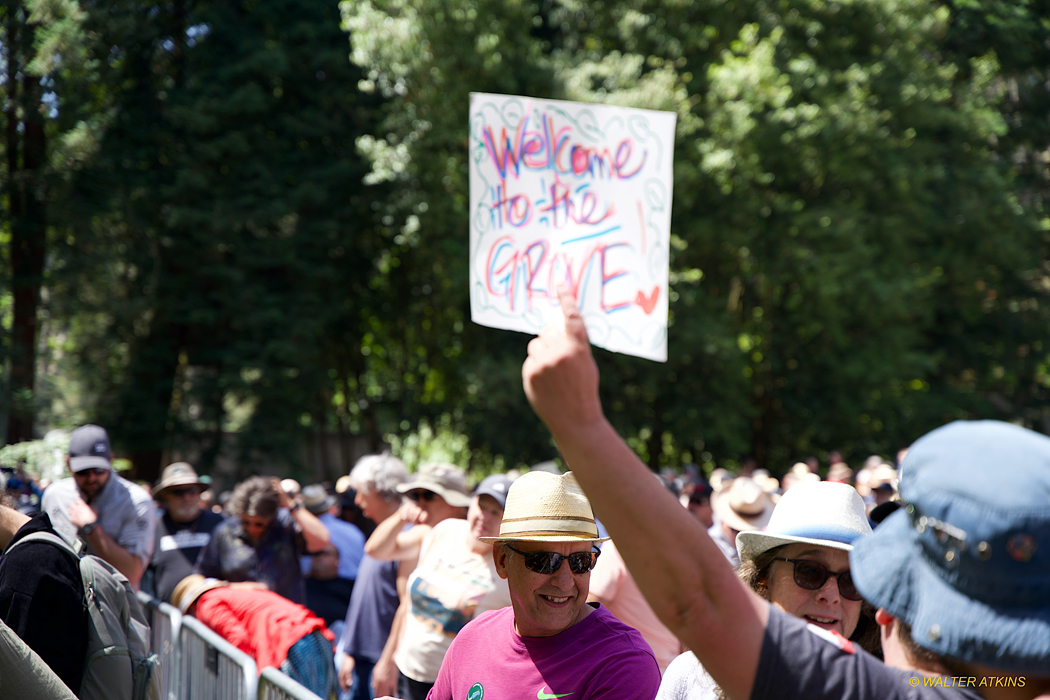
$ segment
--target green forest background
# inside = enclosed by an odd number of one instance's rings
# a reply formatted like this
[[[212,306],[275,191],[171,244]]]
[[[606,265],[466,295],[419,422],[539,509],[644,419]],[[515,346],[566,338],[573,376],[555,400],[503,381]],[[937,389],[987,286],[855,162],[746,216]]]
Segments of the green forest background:
[[[527,337],[469,322],[467,131],[468,92],[494,92],[667,110],[677,113],[672,224],[669,359],[665,365],[597,350],[605,409],[616,428],[652,468],[733,466],[748,453],[777,475],[803,456],[839,449],[855,464],[871,453],[890,455],[936,425],[959,418],[998,418],[1050,433],[1050,265],[1050,2],[1041,0],[628,0],[345,0],[136,1],[6,0],[0,6],[0,88],[2,103],[0,263],[0,414],[7,444],[38,438],[51,428],[95,422],[108,427],[118,454],[132,461],[138,479],[154,480],[168,455],[192,453],[202,473],[231,448],[242,474],[268,466],[304,470],[303,444],[320,433],[350,436],[370,449],[442,441],[479,473],[554,458],[554,443],[526,404],[519,378]]]

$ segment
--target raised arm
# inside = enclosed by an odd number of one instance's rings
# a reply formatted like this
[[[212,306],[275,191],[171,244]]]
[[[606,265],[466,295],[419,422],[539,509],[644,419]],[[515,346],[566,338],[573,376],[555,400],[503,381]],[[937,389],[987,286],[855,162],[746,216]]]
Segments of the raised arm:
[[[289,510],[293,519],[299,527],[302,532],[307,552],[313,553],[322,551],[330,540],[330,534],[322,522],[299,503],[293,501],[281,487],[279,479],[275,478],[271,480],[279,498],[279,505]]]
[[[422,513],[418,507],[411,503],[405,503],[390,516],[380,523],[365,543],[365,553],[375,559],[383,561],[395,561],[415,560],[419,555],[422,542],[431,529],[429,525],[417,524],[409,530],[404,530],[405,524],[418,523]]]
[[[604,417],[598,393],[599,377],[584,323],[567,289],[558,289],[565,318],[564,328],[549,328],[530,342],[522,373],[525,392],[533,408],[553,434],[560,451],[580,483],[654,612],[685,646],[691,649],[731,698],[749,698],[768,616],[768,605],[743,585],[703,528],[650,473]]]

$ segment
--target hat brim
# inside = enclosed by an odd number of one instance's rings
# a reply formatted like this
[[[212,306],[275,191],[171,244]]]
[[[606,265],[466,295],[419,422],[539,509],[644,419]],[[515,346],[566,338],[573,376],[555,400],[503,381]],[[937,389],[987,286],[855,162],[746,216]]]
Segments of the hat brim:
[[[852,551],[854,545],[826,539],[795,536],[773,535],[759,531],[747,531],[738,533],[736,544],[741,560],[753,560],[765,552],[781,546],[793,544],[808,544],[846,551]]]
[[[473,497],[488,496],[494,499],[499,505],[504,510],[506,506],[506,492],[498,493],[493,489],[478,489],[473,493]]]
[[[712,497],[712,507],[715,514],[724,522],[739,532],[760,530],[767,525],[772,514],[775,504],[770,497],[762,512],[753,516],[742,517],[728,505],[728,491],[716,492]]]
[[[69,462],[70,470],[75,473],[88,469],[95,468],[112,469],[112,465],[109,459],[105,457],[91,455],[83,456],[70,457]]]
[[[395,489],[402,494],[406,494],[415,489],[422,489],[434,492],[439,495],[450,505],[456,507],[468,507],[471,502],[471,495],[451,489],[436,483],[428,481],[412,481],[398,486]]]
[[[167,483],[161,482],[154,487],[154,494],[159,495],[169,488],[184,486],[199,486],[202,490],[207,488],[207,484],[197,478],[176,478]]]
[[[588,535],[577,536],[565,534],[509,534],[491,537],[478,537],[479,542],[493,544],[504,541],[509,542],[537,542],[566,543],[581,542],[602,543],[611,539],[610,537],[592,537]]]
[[[950,585],[928,566],[910,518],[903,508],[885,519],[871,535],[858,539],[850,558],[851,574],[857,588],[866,600],[908,623],[912,628],[912,637],[919,646],[939,654],[1001,670],[1019,673],[1046,673],[1046,660],[1050,655],[1050,607],[1034,608],[1017,608],[993,607],[962,594]]]

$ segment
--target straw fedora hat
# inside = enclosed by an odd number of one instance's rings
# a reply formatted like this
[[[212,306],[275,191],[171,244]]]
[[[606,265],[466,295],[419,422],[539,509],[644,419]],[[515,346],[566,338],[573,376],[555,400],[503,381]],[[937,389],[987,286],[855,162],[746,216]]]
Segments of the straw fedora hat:
[[[491,543],[503,541],[575,542],[605,542],[609,537],[600,537],[590,504],[571,471],[558,475],[540,471],[533,471],[520,477],[511,485],[507,497],[499,536],[478,538],[483,542]]]
[[[228,582],[206,577],[199,574],[192,574],[182,579],[175,587],[171,597],[171,604],[185,614],[188,608],[204,593],[215,588],[229,586]]]
[[[716,492],[712,498],[712,506],[715,513],[721,520],[737,531],[761,530],[769,520],[775,505],[772,499],[753,479],[746,477],[737,477],[720,491]]]
[[[866,514],[864,502],[855,489],[846,484],[831,482],[819,482],[796,486],[783,495],[774,510],[764,531],[739,532],[736,542],[741,560],[752,560],[761,553],[779,546],[794,543],[808,543],[847,551],[852,550],[853,540],[872,533]]]

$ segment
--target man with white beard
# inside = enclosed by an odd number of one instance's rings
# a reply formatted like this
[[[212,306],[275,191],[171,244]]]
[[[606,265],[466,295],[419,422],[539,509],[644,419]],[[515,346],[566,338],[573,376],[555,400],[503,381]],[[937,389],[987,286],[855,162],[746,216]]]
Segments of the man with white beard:
[[[178,582],[193,573],[193,568],[201,550],[210,541],[212,530],[223,521],[222,515],[199,508],[199,496],[206,487],[190,464],[179,461],[166,467],[154,489],[154,497],[164,508],[163,514],[157,520],[153,557],[143,578],[142,588],[159,600],[167,602]]]

